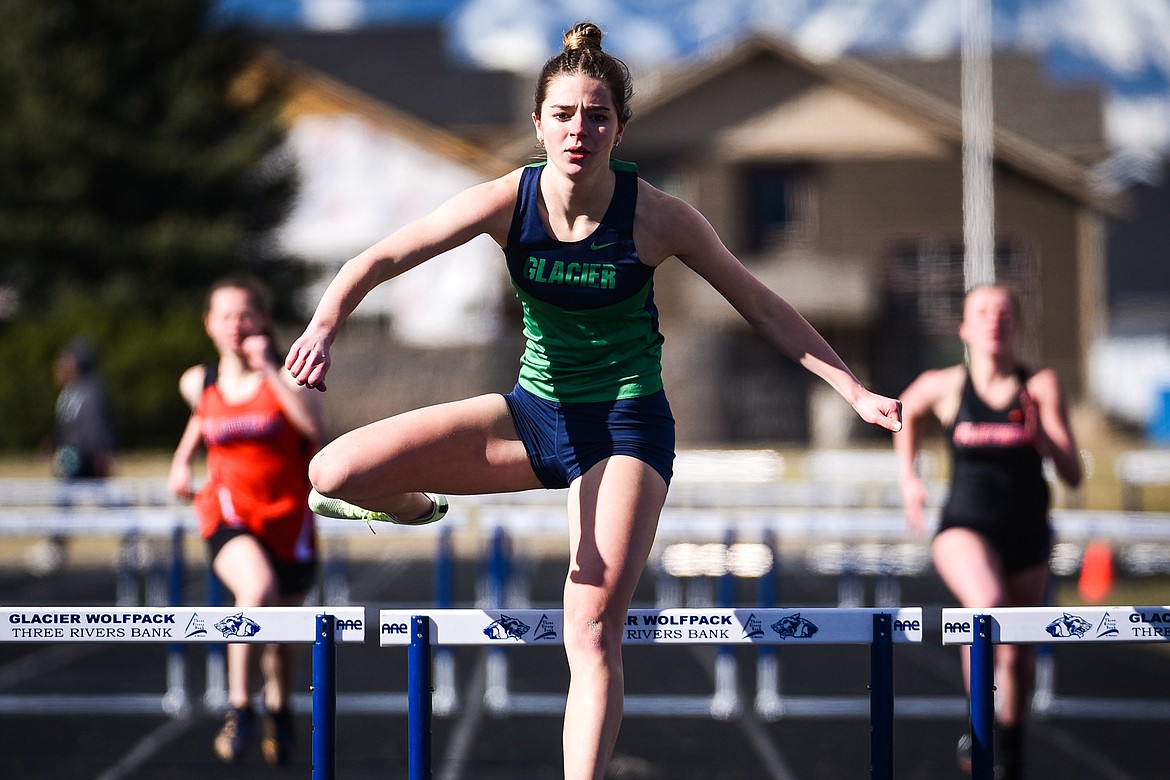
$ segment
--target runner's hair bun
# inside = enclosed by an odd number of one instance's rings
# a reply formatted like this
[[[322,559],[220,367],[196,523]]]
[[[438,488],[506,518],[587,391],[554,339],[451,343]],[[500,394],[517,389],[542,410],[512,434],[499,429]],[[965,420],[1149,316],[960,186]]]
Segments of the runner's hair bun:
[[[571,51],[588,48],[602,49],[603,32],[596,24],[589,22],[578,22],[563,36],[563,51]]]

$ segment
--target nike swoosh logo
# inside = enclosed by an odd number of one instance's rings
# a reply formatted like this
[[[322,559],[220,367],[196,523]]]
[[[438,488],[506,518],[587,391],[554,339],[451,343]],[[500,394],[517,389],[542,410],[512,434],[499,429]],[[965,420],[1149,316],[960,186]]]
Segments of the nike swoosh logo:
[[[591,243],[590,249],[595,251],[602,249],[617,243],[616,241],[602,244]]]

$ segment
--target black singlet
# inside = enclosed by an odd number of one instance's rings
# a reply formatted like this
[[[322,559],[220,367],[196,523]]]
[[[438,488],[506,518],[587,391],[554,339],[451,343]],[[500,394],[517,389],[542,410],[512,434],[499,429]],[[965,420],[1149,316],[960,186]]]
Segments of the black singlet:
[[[1001,555],[1006,573],[1010,573],[1046,561],[1051,551],[1051,529],[1048,518],[1049,488],[1043,474],[1042,459],[1034,446],[1025,424],[1021,399],[1028,376],[1024,369],[1017,369],[1021,391],[1005,409],[993,409],[979,397],[968,375],[963,388],[959,410],[949,431],[948,442],[952,458],[951,483],[939,530],[955,527],[969,528],[985,536]]]

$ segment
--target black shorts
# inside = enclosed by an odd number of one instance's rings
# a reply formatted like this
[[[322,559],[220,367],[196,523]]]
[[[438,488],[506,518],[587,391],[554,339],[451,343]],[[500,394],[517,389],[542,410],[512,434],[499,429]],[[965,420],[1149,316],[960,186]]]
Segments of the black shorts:
[[[668,486],[672,477],[675,441],[675,422],[663,390],[644,397],[602,402],[567,403],[548,401],[517,386],[504,396],[518,433],[525,447],[534,471],[544,487],[551,489],[564,488],[599,462],[613,455],[627,455],[654,467]]]
[[[221,524],[206,541],[209,552],[209,560],[213,561],[225,544],[238,536],[248,536],[255,539],[269,561],[276,576],[278,591],[281,596],[293,597],[305,595],[312,587],[317,571],[317,561],[297,562],[278,560],[264,541],[247,530]]]
[[[938,533],[951,528],[965,528],[981,535],[1000,556],[1005,574],[1012,574],[1042,563],[1047,563],[1052,552],[1053,530],[1046,517],[1042,519],[1020,517],[1002,518],[991,521],[966,517],[944,511],[938,528]]]

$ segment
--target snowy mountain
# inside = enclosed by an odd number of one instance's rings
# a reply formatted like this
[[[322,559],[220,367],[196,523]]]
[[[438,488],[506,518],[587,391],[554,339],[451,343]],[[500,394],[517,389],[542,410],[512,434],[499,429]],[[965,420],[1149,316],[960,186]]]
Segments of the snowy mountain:
[[[757,31],[788,39],[812,57],[829,58],[843,54],[897,53],[933,58],[957,52],[961,35],[960,0],[595,0],[587,4],[577,0],[219,0],[220,14],[261,23],[336,28],[371,24],[438,22],[446,27],[453,55],[484,66],[532,72],[559,47],[562,33],[572,22],[588,17],[607,30],[607,47],[636,69],[644,70],[714,53]],[[1138,159],[1170,154],[1170,0],[991,0],[994,44],[998,49],[1040,51],[1055,79],[1103,84],[1107,93],[1107,135],[1117,151]]]

